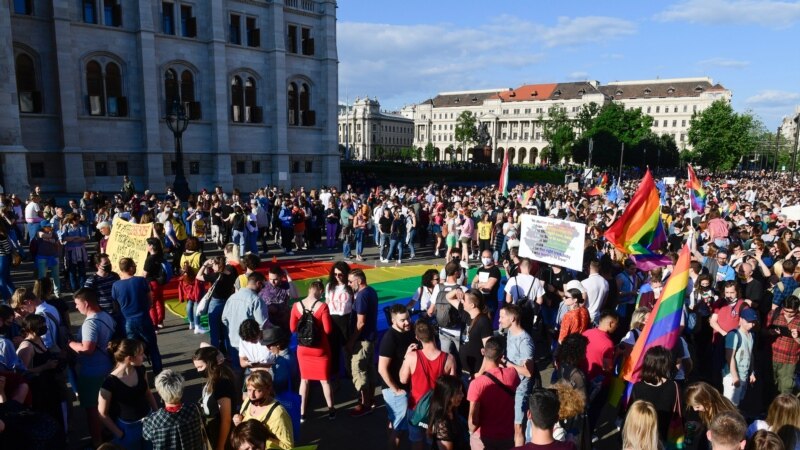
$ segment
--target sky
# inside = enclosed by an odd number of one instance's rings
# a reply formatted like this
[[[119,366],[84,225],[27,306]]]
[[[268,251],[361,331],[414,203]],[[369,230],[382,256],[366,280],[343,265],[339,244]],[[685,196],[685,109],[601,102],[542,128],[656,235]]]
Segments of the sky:
[[[666,1],[630,0],[569,0],[557,2],[541,0],[404,0],[338,0],[337,27],[339,66],[339,99],[342,103],[367,96],[378,99],[383,109],[396,110],[448,91],[518,87],[523,84],[595,80],[604,83],[612,81],[691,77],[707,77],[733,91],[732,103],[737,112],[752,111],[773,132],[784,116],[794,115],[795,107],[800,105],[800,1],[746,0],[688,0]]]

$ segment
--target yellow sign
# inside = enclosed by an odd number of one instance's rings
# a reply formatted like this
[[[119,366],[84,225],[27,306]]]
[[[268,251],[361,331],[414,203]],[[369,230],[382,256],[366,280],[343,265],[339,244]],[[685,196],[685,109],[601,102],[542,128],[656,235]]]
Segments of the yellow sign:
[[[146,240],[152,235],[153,227],[153,223],[143,224],[136,224],[128,222],[117,217],[113,219],[112,229],[106,250],[112,265],[113,270],[118,272],[118,265],[120,258],[129,257],[135,261],[137,268],[137,275],[142,275],[144,272],[144,265],[147,255],[147,249]]]

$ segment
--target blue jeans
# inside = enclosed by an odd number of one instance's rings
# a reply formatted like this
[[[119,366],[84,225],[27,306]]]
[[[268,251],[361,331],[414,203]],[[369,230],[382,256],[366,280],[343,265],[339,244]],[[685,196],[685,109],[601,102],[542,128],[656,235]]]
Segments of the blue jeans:
[[[36,258],[37,278],[42,278],[47,275],[48,268],[51,272],[51,276],[54,284],[55,295],[59,295],[61,291],[60,266],[58,259],[54,257],[41,256]]]
[[[396,239],[390,239],[390,244],[388,253],[386,259],[392,259],[394,251],[396,247],[398,251],[398,260],[402,259],[403,246],[401,238]]]
[[[12,259],[11,255],[0,255],[0,298],[7,302],[9,301],[15,289],[11,276],[11,265]]]
[[[248,231],[246,235],[246,251],[250,252],[257,255],[258,253],[258,231],[250,232]]]
[[[364,236],[365,230],[363,229],[355,229],[355,233],[354,234],[355,238],[356,250],[356,254],[360,256],[363,252]]]
[[[225,301],[217,298],[212,297],[209,303],[208,312],[209,336],[211,345],[219,349],[224,349],[224,342],[223,338],[228,334],[224,330],[224,326],[221,320],[222,315],[225,304]]]
[[[232,230],[232,242],[238,245],[239,249],[240,257],[244,256],[245,250],[245,235],[244,231]]]
[[[343,241],[343,255],[348,258],[352,256],[351,249],[350,241],[348,237],[346,235]]]
[[[153,326],[152,322],[148,314],[144,313],[139,316],[125,319],[126,338],[131,339],[137,339],[141,341],[145,344],[146,350],[149,356],[154,374],[157,375],[162,371],[162,361],[157,342],[157,338]]]
[[[409,252],[412,258],[415,256],[414,240],[416,236],[416,229],[412,229],[407,232],[406,242],[409,248]]]
[[[377,246],[381,245],[381,235],[379,231],[379,227],[377,225],[373,225],[373,234],[375,245]]]
[[[192,328],[201,328],[200,321],[200,317],[195,315],[196,313],[197,302],[191,301],[187,301],[186,310],[189,323]]]
[[[69,278],[69,282],[73,292],[83,287],[86,280],[86,263],[82,261],[73,263],[71,262],[67,263],[66,271]]]

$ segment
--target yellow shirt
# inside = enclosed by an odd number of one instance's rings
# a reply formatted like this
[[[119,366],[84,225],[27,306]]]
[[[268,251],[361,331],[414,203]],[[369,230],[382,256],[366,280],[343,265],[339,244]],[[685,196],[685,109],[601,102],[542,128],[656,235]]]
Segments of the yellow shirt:
[[[479,222],[477,226],[478,232],[478,238],[481,240],[491,240],[491,233],[493,224],[490,222]]]
[[[275,449],[290,450],[293,446],[293,430],[291,418],[286,409],[275,400],[266,407],[260,415],[256,416],[250,415],[250,401],[246,400],[242,406],[240,412],[242,416],[242,422],[252,419],[262,422],[275,437],[267,439],[267,449]]]

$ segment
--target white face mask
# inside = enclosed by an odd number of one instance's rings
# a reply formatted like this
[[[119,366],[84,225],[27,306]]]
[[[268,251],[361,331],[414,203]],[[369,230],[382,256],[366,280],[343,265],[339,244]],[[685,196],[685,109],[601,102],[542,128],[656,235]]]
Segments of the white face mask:
[[[491,264],[493,260],[491,259],[493,258],[481,258],[481,261],[484,266],[487,266]]]

